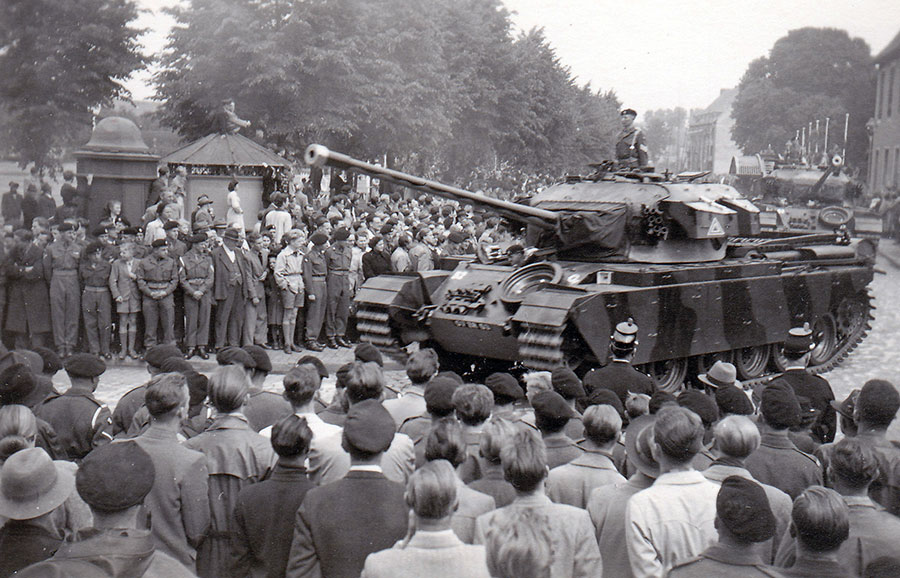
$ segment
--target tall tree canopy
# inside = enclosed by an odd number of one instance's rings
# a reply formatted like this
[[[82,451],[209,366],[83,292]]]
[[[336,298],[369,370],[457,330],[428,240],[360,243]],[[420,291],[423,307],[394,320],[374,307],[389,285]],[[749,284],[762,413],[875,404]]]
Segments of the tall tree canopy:
[[[499,0],[304,0],[195,0],[174,11],[180,25],[173,31],[156,80],[165,121],[191,139],[211,132],[211,119],[225,97],[235,98],[240,116],[249,119],[269,142],[298,151],[311,142],[320,142],[369,159],[387,154],[408,169],[450,178],[463,176],[474,168],[507,164],[526,170],[557,171],[576,169],[607,156],[618,123],[616,95],[577,86],[569,70],[562,66],[539,29],[514,37],[509,15]]]
[[[102,105],[109,105],[115,97],[129,97],[121,82],[145,64],[137,39],[141,31],[131,25],[138,14],[133,0],[9,0],[4,2],[3,17],[0,21],[0,100],[3,107],[5,139],[23,166],[33,161],[38,167],[55,168],[62,146],[91,124],[91,110]]]
[[[875,96],[875,70],[869,46],[861,38],[851,38],[846,31],[829,28],[802,28],[790,32],[775,43],[768,56],[751,62],[740,83],[733,110],[735,124],[732,133],[735,142],[748,154],[753,154],[770,146],[778,150],[799,130],[818,120],[823,122],[827,116],[831,118],[831,142],[843,142],[842,130],[845,114],[850,114],[847,154],[849,162],[861,166],[865,164],[868,149],[865,125],[873,111]]]

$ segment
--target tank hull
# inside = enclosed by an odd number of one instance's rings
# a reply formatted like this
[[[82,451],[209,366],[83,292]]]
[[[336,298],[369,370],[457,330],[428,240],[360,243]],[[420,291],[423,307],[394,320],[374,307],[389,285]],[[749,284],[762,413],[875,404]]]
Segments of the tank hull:
[[[632,318],[640,329],[635,364],[641,365],[665,387],[674,387],[723,357],[736,362],[744,380],[761,379],[779,368],[779,345],[790,328],[808,321],[816,332],[818,345],[812,370],[826,371],[841,361],[865,335],[870,317],[871,303],[867,288],[873,277],[872,265],[855,258],[855,247],[827,246],[794,249],[758,258],[727,259],[713,264],[669,265],[557,262],[558,280],[540,283],[510,300],[503,283],[518,271],[510,267],[462,262],[454,270],[380,277],[368,281],[356,296],[361,316],[374,321],[361,326],[362,338],[392,353],[414,341],[437,347],[447,361],[458,367],[458,360],[490,359],[492,368],[518,366],[531,369],[549,369],[562,364],[585,368],[607,363],[609,340],[616,323]]]

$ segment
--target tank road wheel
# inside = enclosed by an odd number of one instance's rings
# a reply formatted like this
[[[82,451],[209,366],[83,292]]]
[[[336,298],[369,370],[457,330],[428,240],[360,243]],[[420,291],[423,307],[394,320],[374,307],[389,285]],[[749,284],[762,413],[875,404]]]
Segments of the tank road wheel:
[[[828,361],[834,354],[838,345],[836,320],[831,314],[827,314],[814,323],[813,328],[813,340],[816,345],[811,354],[810,365],[820,365]]]
[[[758,378],[764,374],[770,358],[771,348],[767,345],[759,345],[738,349],[734,351],[734,363],[740,380],[746,380]]]
[[[678,393],[683,387],[688,371],[688,360],[683,358],[678,359],[666,360],[651,363],[643,366],[642,371],[648,373],[655,382],[657,389],[671,393]]]
[[[871,297],[864,291],[855,296],[846,298],[839,304],[833,315],[836,333],[836,345],[830,357],[818,363],[811,363],[811,369],[816,373],[828,371],[839,364],[861,341],[870,328],[869,321],[873,318],[870,312],[873,308],[871,304]]]
[[[770,353],[771,366],[775,372],[784,372],[787,367],[787,360],[783,354],[783,343],[780,342],[771,344],[770,347],[771,355]]]

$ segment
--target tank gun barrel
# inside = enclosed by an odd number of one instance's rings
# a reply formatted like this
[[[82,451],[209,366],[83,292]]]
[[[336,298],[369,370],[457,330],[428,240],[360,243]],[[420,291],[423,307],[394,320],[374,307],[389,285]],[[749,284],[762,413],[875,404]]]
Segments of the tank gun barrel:
[[[327,166],[335,168],[351,170],[398,185],[443,198],[467,203],[487,209],[511,220],[532,224],[547,229],[555,229],[559,215],[554,212],[492,198],[438,182],[395,170],[371,164],[331,150],[322,145],[313,144],[307,147],[304,157],[307,164],[322,167]]]

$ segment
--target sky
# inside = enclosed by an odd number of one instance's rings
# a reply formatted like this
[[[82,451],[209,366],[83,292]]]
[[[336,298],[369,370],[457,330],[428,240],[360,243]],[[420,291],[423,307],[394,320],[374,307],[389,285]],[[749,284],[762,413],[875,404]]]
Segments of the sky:
[[[641,111],[680,106],[687,108],[705,108],[717,97],[721,89],[735,87],[751,61],[767,54],[775,41],[793,29],[805,27],[833,27],[845,29],[853,36],[865,39],[876,56],[900,30],[900,0],[705,0],[634,0],[627,2],[604,0],[502,0],[513,15],[513,22],[520,32],[543,26],[547,38],[563,64],[569,67],[580,84],[590,83],[594,89],[613,89],[625,106]],[[146,50],[151,53],[161,49],[173,21],[161,9],[177,4],[179,0],[137,0],[146,11],[136,25],[149,29],[142,40]],[[135,98],[147,98],[154,94],[146,72],[127,82]]]

